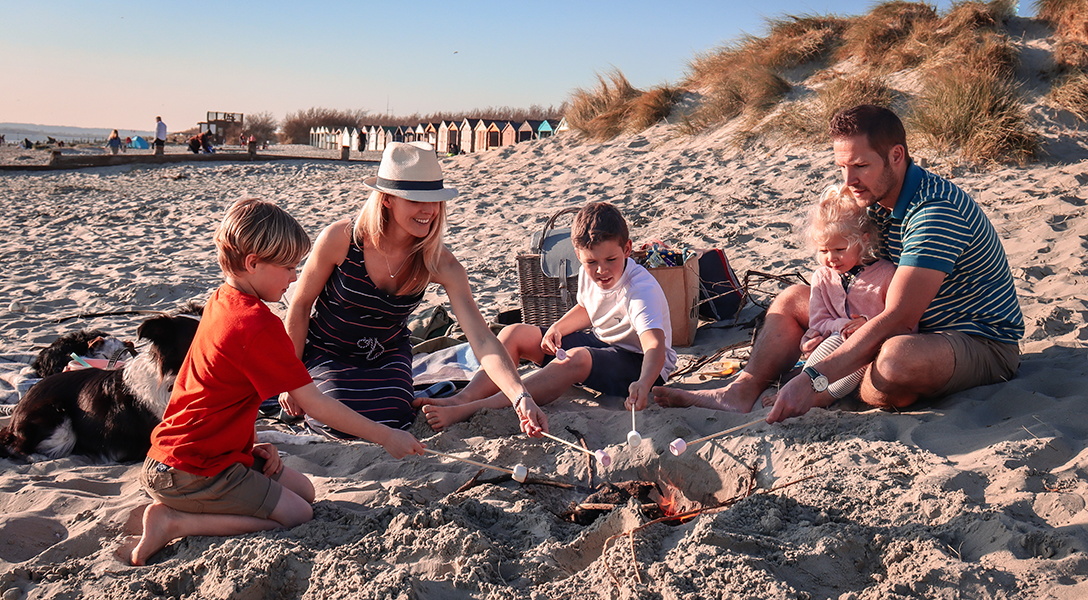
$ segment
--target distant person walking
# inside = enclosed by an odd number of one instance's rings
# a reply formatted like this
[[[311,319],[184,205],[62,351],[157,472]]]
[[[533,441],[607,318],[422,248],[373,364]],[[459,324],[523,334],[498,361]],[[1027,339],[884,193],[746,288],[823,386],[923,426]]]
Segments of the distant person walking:
[[[114,129],[106,141],[105,147],[109,150],[112,155],[117,155],[122,147],[122,141],[119,136],[118,130]]]
[[[156,138],[154,143],[155,149],[155,154],[160,155],[164,153],[164,147],[166,142],[167,130],[166,124],[162,121],[161,116],[156,116]]]

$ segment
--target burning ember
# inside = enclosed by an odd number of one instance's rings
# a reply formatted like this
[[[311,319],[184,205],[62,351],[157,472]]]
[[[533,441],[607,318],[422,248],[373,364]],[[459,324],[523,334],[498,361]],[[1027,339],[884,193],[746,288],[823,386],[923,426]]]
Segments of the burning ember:
[[[616,483],[603,483],[582,503],[572,503],[565,516],[575,523],[586,525],[593,523],[601,515],[617,507],[625,506],[634,497],[644,517],[652,520],[685,513],[702,507],[697,503],[688,500],[677,487],[667,482],[628,481]],[[677,525],[691,517],[669,523]]]

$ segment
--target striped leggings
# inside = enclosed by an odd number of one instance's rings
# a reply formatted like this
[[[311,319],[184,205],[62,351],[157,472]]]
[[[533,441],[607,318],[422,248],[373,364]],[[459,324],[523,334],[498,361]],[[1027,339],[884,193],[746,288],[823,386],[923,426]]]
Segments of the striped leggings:
[[[865,366],[849,375],[831,383],[828,387],[828,391],[833,398],[841,399],[856,389],[860,383],[865,373]],[[812,352],[806,361],[804,367],[816,366],[842,344],[844,340],[840,333],[832,333]]]

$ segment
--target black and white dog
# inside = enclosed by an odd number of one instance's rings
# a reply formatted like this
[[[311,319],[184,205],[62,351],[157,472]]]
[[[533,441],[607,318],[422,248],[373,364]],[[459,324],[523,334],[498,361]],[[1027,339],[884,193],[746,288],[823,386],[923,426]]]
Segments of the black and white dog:
[[[82,330],[67,334],[57,339],[39,354],[30,366],[39,379],[62,372],[71,360],[71,354],[74,353],[82,357],[117,360],[134,348],[131,342],[123,341],[100,330]]]
[[[145,350],[116,371],[91,368],[64,372],[46,377],[32,386],[16,406],[8,426],[0,430],[0,456],[25,457],[32,454],[42,454],[52,459],[77,454],[122,462],[142,460],[150,447],[150,432],[160,421],[167,405],[174,382],[197,329],[202,306],[190,303],[177,314],[150,318],[138,327],[137,336],[150,342]]]

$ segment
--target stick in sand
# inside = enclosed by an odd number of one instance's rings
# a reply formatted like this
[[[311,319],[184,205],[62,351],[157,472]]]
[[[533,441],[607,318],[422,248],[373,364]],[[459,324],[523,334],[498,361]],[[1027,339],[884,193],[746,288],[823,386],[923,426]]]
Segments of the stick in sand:
[[[472,460],[460,457],[427,448],[425,448],[425,452],[474,465],[480,467],[494,470],[510,474],[514,480],[520,483],[525,483],[527,476],[527,469],[524,465],[518,464],[512,470],[482,463]]]
[[[609,466],[611,462],[611,457],[603,450],[592,451],[582,447],[563,439],[543,431],[540,433],[544,436],[571,447],[579,451],[595,456],[598,461],[605,467]]]
[[[760,419],[747,423],[719,432],[696,439],[689,443],[685,442],[682,438],[678,438],[669,444],[670,451],[677,456],[685,452],[687,448],[717,437],[729,434],[759,423],[765,422],[765,419]]]

